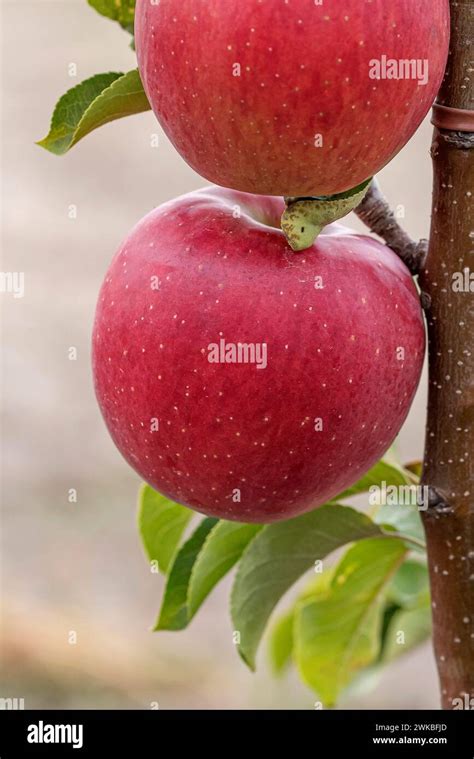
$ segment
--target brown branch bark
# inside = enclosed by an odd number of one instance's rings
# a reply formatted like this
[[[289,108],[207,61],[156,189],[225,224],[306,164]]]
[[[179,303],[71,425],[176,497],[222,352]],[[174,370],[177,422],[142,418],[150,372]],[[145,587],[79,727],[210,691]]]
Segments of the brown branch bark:
[[[357,215],[370,231],[382,238],[386,243],[404,262],[413,275],[418,274],[426,257],[428,248],[428,241],[423,239],[417,242],[408,235],[399,224],[385,197],[381,191],[376,179],[374,178],[363,200],[355,210]]]
[[[422,482],[430,488],[429,506],[423,517],[427,541],[431,583],[435,650],[441,686],[443,708],[460,707],[455,699],[463,699],[466,709],[474,695],[474,317],[474,305],[469,276],[472,270],[474,237],[472,194],[474,190],[474,134],[435,129],[433,140],[434,189],[431,234],[427,258],[419,278],[421,287],[428,295],[426,312],[429,343],[429,401],[424,464]],[[470,42],[474,35],[473,4],[468,0],[451,0],[452,30],[450,59],[438,103],[451,108],[472,109],[472,71]],[[464,288],[454,285],[464,274]]]

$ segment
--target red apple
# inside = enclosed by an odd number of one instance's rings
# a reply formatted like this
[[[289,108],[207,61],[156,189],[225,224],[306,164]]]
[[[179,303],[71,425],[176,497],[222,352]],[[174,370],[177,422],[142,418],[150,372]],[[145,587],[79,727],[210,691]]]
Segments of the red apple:
[[[142,80],[155,113],[172,143],[191,167],[212,182],[247,192],[289,196],[330,195],[351,189],[380,170],[410,139],[433,103],[443,75],[448,51],[449,25],[449,0],[214,0],[137,0],[135,28],[138,62]]]
[[[93,339],[93,362],[97,397],[112,438],[131,466],[152,486],[174,500],[210,515],[247,522],[268,522],[293,516],[318,506],[357,480],[389,447],[405,419],[418,384],[424,356],[424,325],[416,287],[402,261],[384,245],[335,225],[326,229],[311,248],[300,254],[291,252],[278,225],[284,202],[278,198],[254,196],[216,187],[185,195],[152,211],[132,230],[110,265],[98,300]]]

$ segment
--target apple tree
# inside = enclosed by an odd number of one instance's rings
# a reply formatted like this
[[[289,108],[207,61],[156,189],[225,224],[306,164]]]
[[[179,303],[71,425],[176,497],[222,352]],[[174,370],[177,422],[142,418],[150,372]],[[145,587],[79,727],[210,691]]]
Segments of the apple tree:
[[[48,135],[38,144],[57,155],[64,154],[91,131],[117,118],[152,109],[178,152],[198,173],[216,185],[168,202],[141,220],[124,241],[107,271],[98,301],[93,339],[93,369],[98,402],[114,443],[145,482],[139,496],[139,530],[150,567],[165,576],[164,594],[154,630],[184,630],[217,584],[235,568],[230,601],[233,639],[244,662],[253,670],[264,633],[275,673],[293,664],[323,705],[334,706],[346,688],[433,635],[444,708],[456,708],[460,698],[474,694],[474,598],[473,413],[472,276],[470,272],[474,127],[468,39],[474,30],[468,2],[441,0],[395,1],[211,0],[88,0],[89,5],[130,33],[139,68],[95,75],[64,94],[56,105]],[[433,105],[435,173],[431,239],[413,241],[399,225],[373,176],[402,149]],[[429,402],[424,462],[400,463],[391,447],[408,413],[421,375],[426,340],[429,354]],[[381,240],[351,232],[336,222],[353,210]]]

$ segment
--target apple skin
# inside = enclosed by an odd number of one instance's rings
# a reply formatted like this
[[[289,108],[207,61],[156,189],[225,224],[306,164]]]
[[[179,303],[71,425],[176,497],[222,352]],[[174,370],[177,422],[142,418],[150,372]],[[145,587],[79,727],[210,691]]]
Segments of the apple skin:
[[[333,195],[354,187],[376,173],[395,156],[415,132],[432,105],[439,88],[447,59],[449,35],[449,1],[445,0],[339,0],[319,5],[310,0],[167,0],[154,5],[148,0],[136,1],[135,34],[138,63],[143,84],[155,114],[176,149],[192,168],[213,183],[251,193],[290,196]],[[416,79],[370,79],[370,60],[392,59],[429,61],[428,84],[420,85]],[[240,65],[240,76],[235,76],[236,64]]]
[[[146,482],[170,498],[206,514],[246,522],[269,522],[294,516],[324,503],[353,483],[385,453],[398,432],[408,412],[420,378],[425,348],[424,324],[416,288],[406,267],[391,250],[371,238],[354,234],[337,224],[327,228],[309,250],[299,254],[292,253],[278,225],[284,202],[274,197],[253,196],[219,188],[206,188],[164,204],[144,217],[129,234],[110,265],[98,299],[93,338],[93,368],[97,398],[112,438],[124,457]],[[267,344],[267,367],[259,370],[256,363],[210,363],[208,347],[223,338],[228,343]],[[322,419],[322,430],[315,430],[316,419]]]

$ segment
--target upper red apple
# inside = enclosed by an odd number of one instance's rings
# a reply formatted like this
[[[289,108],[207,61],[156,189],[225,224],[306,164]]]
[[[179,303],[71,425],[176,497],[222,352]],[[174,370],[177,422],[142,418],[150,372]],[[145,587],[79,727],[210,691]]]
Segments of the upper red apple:
[[[214,183],[248,192],[286,196],[330,195],[351,189],[380,170],[410,139],[433,103],[443,75],[448,51],[449,25],[449,0],[238,0],[137,0],[135,28],[138,62],[142,80],[155,113],[173,144],[190,166]]]
[[[106,423],[119,450],[146,481],[171,498],[210,515],[247,522],[283,519],[318,506],[357,480],[389,447],[406,417],[419,380],[424,354],[424,325],[417,292],[409,272],[397,256],[384,245],[336,226],[328,228],[308,251],[294,255],[279,228],[282,200],[212,188],[183,196],[152,211],[132,231],[111,263],[98,301],[93,340],[93,358],[96,392]]]

